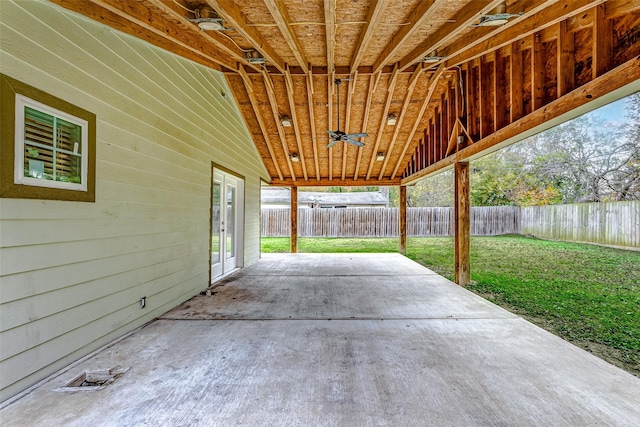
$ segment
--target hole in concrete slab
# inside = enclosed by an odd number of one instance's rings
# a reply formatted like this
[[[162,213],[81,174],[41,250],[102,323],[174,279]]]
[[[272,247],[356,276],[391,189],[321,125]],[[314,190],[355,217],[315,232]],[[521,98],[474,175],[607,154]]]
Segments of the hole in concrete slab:
[[[111,369],[89,370],[82,373],[66,383],[63,387],[56,389],[56,391],[95,391],[102,390],[126,372],[130,368],[113,368]]]

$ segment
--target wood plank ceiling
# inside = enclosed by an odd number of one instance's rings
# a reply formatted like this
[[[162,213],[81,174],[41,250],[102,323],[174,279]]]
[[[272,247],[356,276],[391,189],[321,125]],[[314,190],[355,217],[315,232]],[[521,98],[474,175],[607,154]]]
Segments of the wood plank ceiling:
[[[190,59],[224,72],[273,185],[402,185],[487,150],[532,127],[640,78],[640,3],[636,0],[473,0],[51,0],[57,4]],[[361,148],[341,141],[329,148],[328,130],[367,134]],[[499,13],[517,14],[501,26],[476,26],[484,15]],[[193,18],[218,15],[225,30],[201,30]],[[389,115],[396,118],[395,125],[388,124]]]

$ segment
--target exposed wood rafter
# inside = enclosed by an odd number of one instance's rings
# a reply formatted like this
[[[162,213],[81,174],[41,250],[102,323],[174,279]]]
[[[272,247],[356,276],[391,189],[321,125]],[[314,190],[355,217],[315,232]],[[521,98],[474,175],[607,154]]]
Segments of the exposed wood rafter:
[[[334,71],[335,65],[335,55],[336,33],[336,0],[324,0],[325,27],[326,37],[326,49],[327,71],[330,75]]]
[[[258,108],[259,104],[256,98],[252,82],[246,73],[241,73],[246,90],[254,113],[257,120],[271,159],[279,179],[283,181],[283,176],[276,157],[265,122]]]
[[[373,97],[373,93],[375,89],[376,85],[376,75],[370,75],[368,91],[367,94],[365,110],[364,114],[362,132],[366,133],[367,131],[369,119],[371,104]],[[357,181],[359,174],[359,170],[361,162],[362,157],[362,153],[363,147],[358,147],[357,159],[356,162],[354,176],[354,181]],[[364,142],[365,138],[362,138],[361,141]]]
[[[250,26],[244,14],[236,4],[229,1],[219,0],[207,0],[207,3],[214,9],[235,28],[234,29],[250,42],[252,46],[262,54],[280,73],[284,74],[286,68],[284,62],[269,43],[263,40],[260,34],[255,27]]]
[[[407,113],[408,108],[411,101],[417,83],[420,76],[424,69],[422,66],[416,68],[409,80],[409,83],[401,109],[398,115],[397,122],[395,126],[394,132],[387,150],[387,154],[384,159],[383,162],[378,179],[382,179],[383,177],[395,145],[397,139]]]
[[[308,74],[306,78],[307,92],[309,114],[310,120],[310,130],[312,142],[312,146],[314,157],[314,163],[316,176],[316,180],[320,181],[320,172],[318,156],[318,147],[315,124],[314,104],[313,97],[314,92],[313,85],[313,70],[310,65]]]
[[[360,34],[359,38],[351,64],[351,71],[357,70],[368,45],[372,38],[376,29],[381,21],[383,12],[386,6],[386,2],[383,0],[372,0],[364,29]]]
[[[374,155],[371,156],[366,178],[368,180],[370,179],[374,165],[376,161],[376,155],[378,152],[380,144],[386,123],[386,118],[388,115],[390,106],[393,99],[393,95],[397,79],[398,69],[397,65],[396,65],[392,74],[389,79],[388,91],[385,104],[382,115],[383,118],[380,122],[373,151]]]
[[[294,130],[298,152],[299,161],[302,167],[304,180],[308,180],[305,157],[301,142],[301,138],[296,109],[294,97],[294,87],[292,78],[287,68],[284,76],[289,105],[292,123],[292,126]]]
[[[348,134],[350,131],[351,102],[353,91],[351,86],[355,86],[356,81],[350,80],[347,83],[346,111],[345,115],[344,130]],[[343,142],[343,155],[342,160],[341,175],[341,179],[345,181],[346,172],[346,168],[348,157],[349,144]]]
[[[422,27],[423,24],[433,17],[435,12],[440,4],[444,3],[444,0],[423,0],[418,3],[417,7],[413,10],[408,19],[411,25],[402,27],[400,31],[396,33],[392,39],[387,45],[376,61],[373,66],[374,73],[380,71],[383,66],[389,61],[415,32]]]
[[[399,62],[400,69],[403,70],[421,60],[424,56],[437,49],[449,41],[453,39],[462,31],[467,29],[479,16],[487,13],[496,7],[502,0],[484,0],[480,1],[474,1],[470,3],[461,10],[452,18],[452,22],[445,23],[436,32],[421,43],[415,48]]]
[[[284,157],[290,173],[291,179],[296,182],[296,176],[292,164],[289,151],[286,140],[286,135],[281,123],[280,122],[280,116],[274,86],[270,76],[266,71],[262,72],[265,87],[268,95],[273,116],[281,143]]]
[[[290,18],[286,7],[283,0],[265,0],[265,3],[287,43],[294,55],[299,65],[303,70],[305,74],[308,72],[308,65],[296,34],[289,25],[288,23],[292,22]]]
[[[441,64],[431,76],[429,80],[427,94],[424,99],[419,113],[415,118],[414,124],[409,134],[409,136],[403,147],[403,150],[395,167],[391,175],[391,179],[394,179],[397,174],[406,153],[416,133],[431,99],[435,91],[437,83],[445,69],[444,64]]]

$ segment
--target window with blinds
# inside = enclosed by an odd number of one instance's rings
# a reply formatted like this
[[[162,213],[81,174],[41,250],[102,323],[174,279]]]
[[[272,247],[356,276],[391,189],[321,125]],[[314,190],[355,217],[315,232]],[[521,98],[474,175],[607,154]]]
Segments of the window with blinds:
[[[87,149],[87,122],[81,119],[45,105],[21,95],[16,95],[16,164],[15,173],[16,183],[29,185],[82,190],[86,189],[87,165],[86,153]]]

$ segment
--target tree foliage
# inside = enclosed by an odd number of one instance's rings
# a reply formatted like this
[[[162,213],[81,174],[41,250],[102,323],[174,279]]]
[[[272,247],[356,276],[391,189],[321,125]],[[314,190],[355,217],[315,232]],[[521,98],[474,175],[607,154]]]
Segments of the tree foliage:
[[[640,92],[626,98],[626,113],[623,121],[617,122],[606,121],[596,112],[582,116],[524,140],[511,146],[471,162],[471,204],[477,206],[510,205],[527,206],[566,203],[640,199]],[[421,181],[407,193],[409,206],[451,206],[453,202],[453,177],[451,172],[445,172],[436,177]]]

